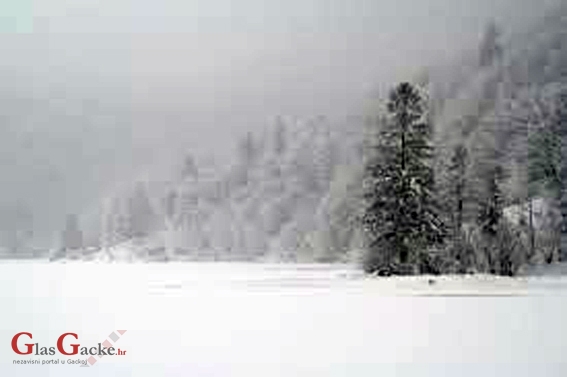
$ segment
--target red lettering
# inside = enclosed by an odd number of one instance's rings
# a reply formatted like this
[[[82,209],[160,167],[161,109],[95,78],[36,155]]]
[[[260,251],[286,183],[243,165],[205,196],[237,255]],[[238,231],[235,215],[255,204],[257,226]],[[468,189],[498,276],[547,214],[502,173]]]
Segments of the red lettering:
[[[73,344],[69,345],[72,347],[72,352],[68,353],[63,348],[63,341],[66,336],[70,335],[74,337],[75,339],[79,339],[76,333],[64,333],[58,338],[57,343],[57,348],[61,354],[66,355],[77,355],[80,344]]]
[[[26,352],[22,352],[18,349],[17,344],[18,340],[21,335],[27,335],[31,340],[32,338],[32,334],[27,332],[20,332],[13,337],[11,342],[11,346],[14,352],[20,355],[28,355],[32,353],[34,344],[26,344],[24,345],[28,347]]]

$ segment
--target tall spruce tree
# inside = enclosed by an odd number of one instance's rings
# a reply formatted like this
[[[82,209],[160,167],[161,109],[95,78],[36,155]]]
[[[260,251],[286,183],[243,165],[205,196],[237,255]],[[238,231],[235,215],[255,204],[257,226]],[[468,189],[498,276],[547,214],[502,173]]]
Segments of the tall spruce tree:
[[[133,195],[129,198],[128,207],[128,214],[131,225],[131,235],[136,238],[142,238],[148,236],[152,230],[153,222],[155,221],[153,208],[148,195],[146,186],[139,181],[136,185]]]
[[[449,207],[449,213],[451,218],[452,238],[454,253],[453,257],[460,263],[464,263],[462,231],[463,231],[463,224],[465,200],[466,174],[468,158],[468,150],[463,144],[459,144],[453,148],[453,152],[448,169],[450,190],[447,200]]]
[[[567,261],[567,175],[567,89],[563,89],[557,96],[552,130],[554,134],[559,136],[561,142],[560,151],[561,160],[559,169],[560,185],[560,207],[562,218],[560,230],[561,234],[560,243],[560,260],[563,262]]]
[[[496,249],[496,243],[503,215],[503,197],[501,187],[501,182],[503,174],[503,170],[500,165],[496,164],[487,170],[484,176],[484,194],[479,202],[479,206],[477,214],[477,223],[480,229],[482,235],[485,242],[483,250],[486,260],[487,267],[491,273],[497,273],[496,269],[499,250]]]
[[[377,143],[373,148],[375,153],[366,166],[367,175],[365,180],[367,205],[364,220],[366,233],[369,237],[368,250],[364,265],[365,272],[374,272],[390,268],[393,264],[416,265],[420,257],[424,255],[429,247],[443,240],[444,227],[438,215],[433,196],[434,179],[431,165],[432,149],[429,142],[431,135],[431,128],[425,113],[425,104],[418,90],[409,83],[401,83],[390,93],[388,105],[388,115],[378,135]],[[409,274],[409,269],[403,270]]]
[[[533,132],[529,137],[528,142],[528,198],[530,242],[530,255],[535,254],[535,232],[533,224],[533,201],[536,196],[540,196],[551,197],[555,199],[560,199],[561,191],[561,179],[560,175],[561,155],[561,141],[558,135],[547,128]]]

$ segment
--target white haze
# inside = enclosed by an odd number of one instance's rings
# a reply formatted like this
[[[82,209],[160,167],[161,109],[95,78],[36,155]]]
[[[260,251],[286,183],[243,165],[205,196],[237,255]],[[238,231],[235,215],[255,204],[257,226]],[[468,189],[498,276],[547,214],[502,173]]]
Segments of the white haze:
[[[424,66],[457,55],[460,49],[474,46],[487,21],[493,17],[507,30],[515,29],[544,13],[546,6],[558,1],[501,0],[357,1],[177,1],[81,1],[45,0],[21,5],[2,5],[0,76],[2,80],[0,111],[1,199],[3,203],[23,202],[32,208],[37,242],[44,245],[52,231],[60,227],[66,213],[79,212],[96,202],[101,193],[152,165],[178,158],[186,150],[204,151],[222,155],[234,143],[234,136],[248,129],[257,129],[278,115],[342,117],[357,112],[364,96],[376,88],[410,76]]]

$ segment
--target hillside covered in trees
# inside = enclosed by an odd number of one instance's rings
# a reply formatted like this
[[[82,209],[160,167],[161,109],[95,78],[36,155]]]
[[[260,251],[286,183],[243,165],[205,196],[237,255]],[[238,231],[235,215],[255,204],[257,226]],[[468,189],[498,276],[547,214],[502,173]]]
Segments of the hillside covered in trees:
[[[443,66],[431,67],[408,84],[418,90],[423,101],[423,117],[429,127],[431,194],[439,222],[443,224],[443,242],[419,248],[424,257],[415,261],[416,268],[431,272],[455,272],[478,271],[505,274],[515,274],[526,264],[549,263],[567,258],[559,230],[567,212],[562,184],[566,166],[565,151],[565,118],[567,91],[567,11],[564,6],[552,13],[534,27],[521,34],[509,36],[495,24],[489,24],[476,49],[459,60]],[[368,99],[367,112],[347,119],[333,120],[320,117],[306,120],[283,115],[267,126],[263,134],[248,133],[236,144],[232,164],[226,165],[200,159],[188,153],[165,182],[138,182],[102,200],[98,209],[99,227],[80,230],[75,220],[68,222],[81,237],[67,235],[62,238],[63,249],[78,249],[64,241],[81,239],[94,256],[102,254],[108,259],[173,260],[219,260],[341,262],[364,262],[370,247],[364,231],[364,216],[367,209],[364,180],[375,147],[388,121],[388,94]]]

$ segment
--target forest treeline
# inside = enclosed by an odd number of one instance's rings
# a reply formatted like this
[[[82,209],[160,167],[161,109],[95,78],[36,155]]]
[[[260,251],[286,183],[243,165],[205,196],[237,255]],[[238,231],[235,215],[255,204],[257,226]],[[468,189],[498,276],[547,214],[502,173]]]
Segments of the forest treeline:
[[[562,164],[562,141],[567,112],[567,91],[560,91],[554,99],[553,108],[537,127],[528,127],[526,136],[527,156],[525,171],[527,214],[520,209],[517,219],[504,213],[505,208],[513,209],[504,193],[504,181],[508,170],[500,160],[496,134],[472,154],[463,142],[459,142],[450,150],[449,157],[441,169],[434,169],[435,146],[432,141],[433,125],[427,114],[427,104],[418,88],[408,83],[401,83],[391,92],[387,106],[387,113],[374,125],[379,129],[368,155],[364,182],[366,206],[363,221],[367,242],[363,265],[366,272],[384,275],[424,273],[431,274],[479,272],[511,276],[516,275],[520,268],[542,258],[548,263],[564,260],[567,253],[562,247],[561,239],[565,232],[566,214],[561,207],[566,164]],[[545,198],[546,209],[557,209],[546,224],[534,225],[534,200]],[[493,126],[510,120],[500,119]],[[437,183],[435,175],[443,177]]]
[[[557,12],[517,40],[506,40],[496,24],[488,25],[477,50],[455,63],[426,71],[426,75],[394,86],[388,95],[370,102],[369,116],[333,121],[320,117],[307,120],[281,116],[261,134],[246,133],[236,144],[233,158],[227,166],[186,153],[168,182],[140,182],[101,201],[95,226],[80,226],[77,217],[70,216],[60,242],[63,248],[75,248],[78,243],[112,254],[119,245],[138,251],[141,259],[164,254],[168,260],[224,260],[361,263],[367,272],[383,274],[450,273],[480,272],[507,275],[519,274],[528,265],[552,263],[566,259],[564,226],[567,207],[564,197],[565,157],[565,132],[567,48],[565,34],[567,19]]]

